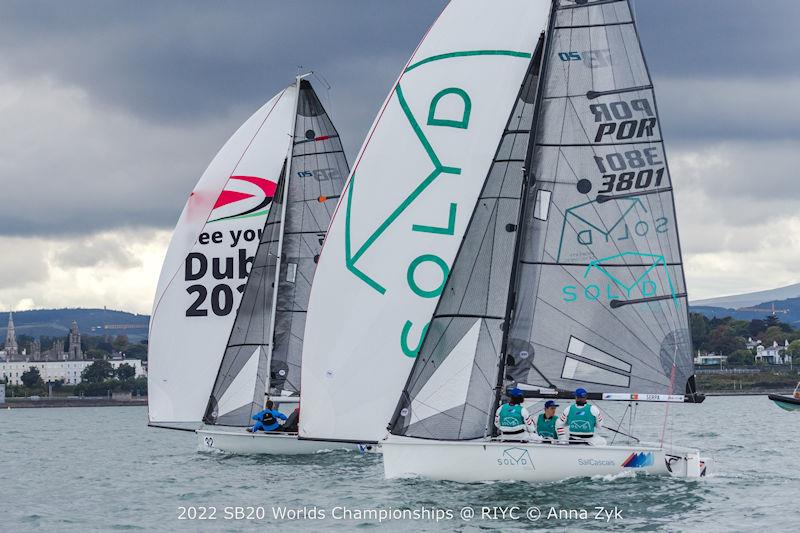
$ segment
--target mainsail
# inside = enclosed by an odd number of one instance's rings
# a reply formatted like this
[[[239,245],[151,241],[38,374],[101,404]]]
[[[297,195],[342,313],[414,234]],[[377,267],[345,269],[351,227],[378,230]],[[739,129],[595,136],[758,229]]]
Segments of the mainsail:
[[[312,279],[325,234],[349,169],[338,134],[309,82],[303,79],[299,83],[291,157],[285,166],[277,190],[273,206],[263,228],[262,236],[235,320],[208,403],[204,420],[211,424],[235,426],[250,425],[252,414],[262,409],[266,392],[278,395],[296,395],[300,390],[300,368],[305,320]]]
[[[653,90],[627,0],[555,0],[547,33],[526,175],[516,239],[493,239],[492,264],[507,260],[514,270],[498,266],[482,282],[498,289],[491,313],[479,313],[449,317],[449,295],[477,291],[480,283],[472,279],[481,265],[468,241],[464,243],[437,311],[441,325],[434,320],[397,409],[392,430],[394,434],[426,438],[461,440],[487,436],[502,387],[511,383],[543,393],[565,392],[581,386],[606,399],[645,398],[667,401],[684,401],[684,393],[693,394],[693,373],[684,277],[670,180]],[[476,214],[466,236],[478,239],[497,230]]]
[[[488,2],[452,0],[418,46],[383,105],[360,152],[330,230],[316,276],[308,314],[306,342],[303,357],[303,381],[300,437],[329,440],[376,441],[382,437],[413,363],[483,185],[494,155],[548,12],[543,2],[508,0]]]
[[[209,165],[189,197],[174,232],[163,264],[154,302],[149,335],[149,418],[151,423],[170,426],[199,423],[203,416],[214,379],[230,333],[248,274],[272,200],[290,142],[291,124],[295,106],[295,90],[294,85],[279,93],[248,119],[227,142]]]

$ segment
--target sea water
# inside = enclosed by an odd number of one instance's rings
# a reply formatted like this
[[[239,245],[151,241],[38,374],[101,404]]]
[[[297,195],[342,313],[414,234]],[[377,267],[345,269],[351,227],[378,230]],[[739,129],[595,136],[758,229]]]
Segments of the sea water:
[[[679,531],[796,531],[800,522],[800,413],[783,411],[763,396],[709,398],[703,405],[672,405],[665,434],[676,443],[697,447],[714,460],[713,473],[699,481],[642,475],[576,479],[539,485],[517,482],[455,483],[420,480],[384,480],[380,455],[336,451],[307,456],[239,456],[199,451],[195,434],[148,428],[145,407],[0,409],[0,531],[257,531],[339,530],[504,531],[521,529]],[[665,405],[639,405],[632,430],[646,437],[660,439],[663,428]],[[622,426],[617,425],[627,405],[604,406],[614,417],[605,424],[628,433],[630,409]]]

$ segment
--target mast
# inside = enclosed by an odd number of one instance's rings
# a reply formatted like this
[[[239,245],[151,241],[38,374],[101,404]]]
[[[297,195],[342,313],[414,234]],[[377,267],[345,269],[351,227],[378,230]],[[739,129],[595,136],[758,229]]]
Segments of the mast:
[[[533,119],[524,163],[521,198],[516,227],[516,236],[512,261],[512,268],[508,290],[506,311],[503,324],[503,333],[493,407],[499,404],[503,386],[508,341],[511,317],[516,304],[517,268],[521,247],[525,216],[527,211],[528,192],[532,184],[531,179],[535,181],[536,177],[531,175],[532,160],[541,112],[541,104],[552,37],[552,31],[555,21],[555,10],[558,0],[552,0],[547,29],[544,38],[544,44],[537,83],[536,100]],[[490,418],[487,423],[487,428],[491,428],[493,437],[497,431],[492,422],[493,411],[490,410]]]
[[[272,294],[271,311],[266,362],[267,373],[265,379],[265,398],[269,394],[271,375],[272,356],[274,348],[274,343],[277,305],[284,237],[289,188],[289,182],[292,170],[292,159],[294,147],[295,132],[297,117],[301,79],[309,75],[304,74],[296,76],[295,85],[295,94],[294,113],[292,117],[290,140],[286,158],[286,169],[281,186],[282,190],[281,218],[275,269],[274,283],[274,289]]]

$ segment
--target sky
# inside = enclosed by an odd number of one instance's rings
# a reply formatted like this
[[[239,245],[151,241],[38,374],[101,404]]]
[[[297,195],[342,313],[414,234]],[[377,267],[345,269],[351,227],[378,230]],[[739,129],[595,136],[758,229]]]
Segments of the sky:
[[[108,0],[57,2],[3,0],[0,4],[0,310],[54,307],[103,307],[148,314],[169,237],[189,192],[218,149],[248,116],[291,81],[299,69],[320,72],[331,88],[315,81],[352,161],[382,101],[422,35],[444,5],[445,1],[303,0],[129,2]],[[796,266],[800,263],[800,188],[796,183],[800,165],[800,41],[796,28],[800,7],[796,0],[772,0],[768,9],[756,0],[633,0],[643,46],[653,76],[675,189],[689,295],[692,300],[776,287],[800,281]]]

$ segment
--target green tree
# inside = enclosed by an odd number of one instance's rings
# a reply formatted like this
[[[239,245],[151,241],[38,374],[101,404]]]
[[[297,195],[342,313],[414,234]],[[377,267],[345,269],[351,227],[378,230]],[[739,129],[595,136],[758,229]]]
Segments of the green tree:
[[[710,330],[708,320],[705,316],[699,313],[690,313],[691,338],[694,346],[699,347],[706,343],[708,339]]]
[[[82,380],[90,384],[99,384],[113,377],[115,373],[113,368],[110,362],[103,360],[96,360],[82,371],[81,376]]]
[[[764,320],[754,319],[749,322],[748,329],[749,336],[754,337],[758,337],[762,332],[766,330],[766,326]]]
[[[124,351],[127,346],[129,341],[127,335],[118,335],[112,343],[114,349],[118,351]]]
[[[24,386],[30,389],[35,388],[43,387],[44,383],[39,372],[38,368],[34,367],[30,367],[27,371],[23,372],[20,378]]]
[[[96,360],[106,359],[111,354],[105,351],[98,348],[89,348],[84,354],[87,359]]]
[[[122,363],[116,370],[116,377],[121,381],[125,381],[131,379],[135,376],[135,368],[127,363]]]
[[[761,335],[761,339],[762,343],[765,347],[772,346],[773,342],[777,342],[779,345],[783,345],[784,341],[788,339],[787,333],[778,325],[774,325],[767,328],[767,330]]]
[[[126,346],[125,353],[126,357],[133,359],[147,360],[147,346],[140,344],[134,344]]]
[[[745,349],[741,349],[735,351],[729,355],[727,361],[729,365],[754,365],[754,356],[750,350]]]
[[[708,340],[705,345],[706,350],[722,355],[730,354],[737,350],[746,348],[746,341],[741,337],[735,336],[731,328],[726,325],[719,325],[712,330]]]

